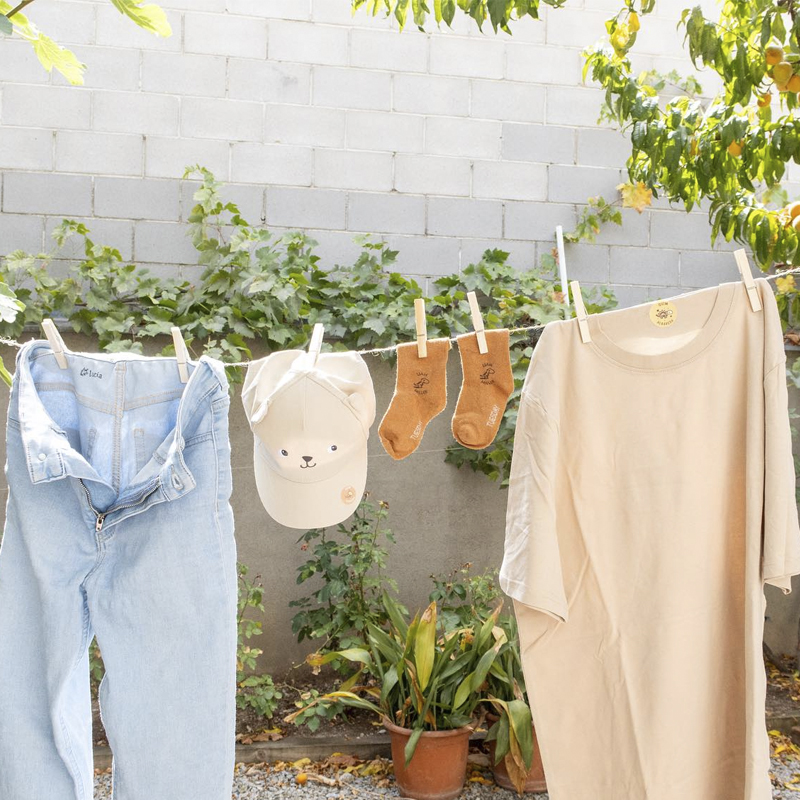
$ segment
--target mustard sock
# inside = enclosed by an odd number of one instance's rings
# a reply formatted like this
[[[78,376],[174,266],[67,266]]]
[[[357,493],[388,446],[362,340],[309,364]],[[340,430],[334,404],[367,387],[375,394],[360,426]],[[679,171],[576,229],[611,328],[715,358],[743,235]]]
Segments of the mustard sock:
[[[478,450],[489,446],[497,434],[508,399],[514,388],[509,348],[509,329],[485,331],[488,353],[480,354],[476,333],[459,336],[457,340],[463,375],[461,388],[452,422],[452,431],[456,440],[465,447]]]
[[[385,450],[396,460],[403,459],[415,451],[422,439],[427,424],[446,407],[447,400],[446,381],[446,367],[450,344],[449,338],[427,340],[427,358],[419,358],[417,343],[400,344],[397,349],[397,369],[395,393],[379,427],[378,433]]]

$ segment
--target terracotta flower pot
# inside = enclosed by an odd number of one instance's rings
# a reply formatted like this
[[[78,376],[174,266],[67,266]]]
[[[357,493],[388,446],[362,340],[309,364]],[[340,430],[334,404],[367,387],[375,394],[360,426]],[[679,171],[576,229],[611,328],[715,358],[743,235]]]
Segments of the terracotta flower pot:
[[[397,726],[385,717],[382,724],[390,732],[392,756],[396,781],[401,796],[418,800],[452,800],[460,794],[465,784],[469,739],[473,729],[466,727],[450,730],[423,732],[418,742],[413,757],[406,768],[404,749],[413,731]]]
[[[541,793],[547,791],[545,776],[536,734],[534,728],[533,733],[533,756],[530,769],[527,775],[523,791]],[[510,780],[504,759],[495,765],[495,741],[491,741],[485,744],[489,752],[490,762],[495,782],[502,787],[516,792],[516,788]],[[500,718],[487,715],[487,720],[496,721]]]

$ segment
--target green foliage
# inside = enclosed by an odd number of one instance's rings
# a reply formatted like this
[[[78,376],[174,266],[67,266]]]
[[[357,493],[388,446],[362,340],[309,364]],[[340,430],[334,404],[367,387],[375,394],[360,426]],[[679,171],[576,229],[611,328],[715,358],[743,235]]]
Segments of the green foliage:
[[[15,35],[29,42],[41,64],[49,74],[54,68],[59,72],[73,85],[83,85],[84,81],[83,77],[86,65],[79,61],[73,52],[63,47],[39,30],[35,24],[25,15],[21,13],[21,8],[29,5],[35,0],[28,0],[13,6],[4,0],[0,0],[0,34],[4,36]],[[144,4],[142,0],[111,0],[116,9],[143,29],[161,36],[171,36],[172,30],[164,12],[157,4]]]
[[[248,568],[240,562],[237,566],[238,583],[237,640],[237,690],[236,703],[239,708],[251,707],[266,718],[271,718],[283,694],[277,689],[270,675],[247,674],[253,672],[257,666],[257,659],[264,651],[249,644],[251,639],[262,634],[262,623],[245,616],[248,609],[255,609],[263,613],[264,609],[263,600],[264,589],[258,577],[252,582],[247,578]]]
[[[483,698],[483,686],[501,650],[509,644],[503,631],[496,624],[500,606],[484,619],[475,617],[468,627],[446,632],[439,623],[436,603],[431,603],[425,611],[410,620],[407,613],[385,592],[382,596],[387,622],[383,627],[371,624],[367,625],[367,646],[310,656],[308,662],[316,668],[339,658],[357,665],[356,671],[340,689],[318,697],[316,703],[340,702],[347,706],[369,710],[413,731],[405,751],[406,763],[410,762],[422,731],[454,729],[468,724]],[[369,682],[359,686],[355,681],[366,677]]]
[[[221,185],[209,171],[197,166],[189,172],[201,176],[190,218],[190,232],[202,269],[197,280],[163,279],[123,260],[117,249],[95,243],[84,224],[66,219],[53,232],[55,249],[38,255],[15,250],[0,260],[0,275],[25,307],[13,320],[0,313],[0,335],[17,339],[26,325],[37,325],[45,317],[65,318],[75,332],[96,336],[102,350],[142,352],[144,342],[169,333],[171,325],[178,325],[195,356],[203,353],[230,363],[250,358],[253,343],[270,350],[306,347],[314,322],[326,325],[326,346],[339,350],[380,348],[415,338],[413,301],[424,294],[417,282],[392,271],[398,254],[383,243],[360,237],[361,252],[354,264],[324,269],[315,253],[316,241],[302,234],[290,233],[276,237],[267,230],[249,225],[235,204],[222,199]],[[522,272],[508,264],[508,252],[487,250],[481,260],[456,274],[435,281],[433,298],[426,298],[430,336],[453,336],[473,329],[466,294],[475,289],[481,297],[486,326],[516,328],[562,319],[567,310],[553,277],[557,272],[554,256],[545,253],[538,267]],[[452,444],[445,460],[459,467],[466,465],[505,485],[509,472],[517,399],[534,345],[528,332],[512,333],[512,363],[516,386],[493,445],[481,452]],[[585,292],[591,314],[616,305],[609,290]],[[50,266],[55,258],[69,261],[66,276],[57,279]],[[77,242],[82,257],[66,260],[61,249]],[[241,369],[228,371],[232,381],[242,380]],[[162,349],[164,356],[174,353],[171,343]]]
[[[621,209],[616,205],[608,202],[601,196],[588,198],[587,205],[582,208],[575,229],[571,232],[564,235],[565,241],[576,242],[583,240],[594,242],[603,225],[610,223],[622,225]]]
[[[299,699],[294,703],[298,710],[287,716],[286,720],[297,726],[304,726],[314,733],[323,721],[329,722],[342,715],[347,711],[347,707],[343,702],[335,700],[320,702],[322,696],[318,690],[312,689],[300,694]]]
[[[429,596],[429,600],[438,604],[441,621],[446,631],[468,626],[473,619],[487,617],[502,598],[502,593],[497,582],[497,569],[488,569],[479,574],[472,574],[472,563],[467,563],[445,575],[431,575],[434,587]]]
[[[627,164],[631,183],[643,182],[657,196],[662,195],[690,210],[701,201],[707,201],[714,240],[719,236],[750,246],[763,269],[774,263],[800,264],[800,239],[783,209],[770,208],[758,195],[779,187],[789,161],[800,163],[800,121],[794,112],[798,105],[799,75],[788,88],[773,72],[774,67],[767,63],[766,48],[773,47],[786,61],[787,74],[796,73],[800,64],[800,22],[791,3],[769,3],[759,0],[724,3],[718,19],[707,19],[699,6],[684,10],[681,19],[688,54],[695,66],[709,68],[719,75],[724,85],[717,96],[705,103],[696,96],[696,84],[686,79],[682,95],[668,99],[661,96],[662,82],[653,82],[649,73],[634,75],[628,53],[636,40],[627,20],[634,11],[634,0],[629,0],[625,8],[607,24],[611,46],[597,45],[587,50],[585,69],[605,90],[605,113],[631,134],[632,152]]]
[[[105,669],[100,649],[96,639],[97,638],[93,638],[88,650],[89,660],[90,684],[92,697],[97,698],[99,685],[105,673]]]
[[[321,585],[309,595],[289,603],[290,607],[299,608],[292,620],[292,629],[300,643],[305,639],[323,641],[318,650],[322,652],[366,645],[367,624],[381,625],[387,620],[380,592],[387,588],[396,593],[396,582],[382,574],[388,554],[386,545],[395,543],[394,535],[385,524],[388,516],[388,504],[382,501],[374,504],[366,494],[353,516],[337,526],[336,535],[329,534],[327,529],[310,530],[298,539],[303,551],[311,550],[309,559],[298,568],[297,584],[302,585],[313,579],[321,581]],[[338,668],[342,663],[334,661],[333,666]]]
[[[518,20],[528,16],[538,20],[539,14],[540,0],[437,0],[433,0],[433,15],[437,25],[445,24],[451,26],[457,12],[463,12],[473,19],[481,30],[487,19],[496,33],[498,29],[511,33],[509,25],[512,20]],[[409,19],[422,31],[431,13],[430,5],[423,0],[351,0],[353,12],[362,7],[373,15],[384,12],[386,16],[394,16],[402,31]],[[562,6],[566,0],[541,0],[547,5],[558,7]]]

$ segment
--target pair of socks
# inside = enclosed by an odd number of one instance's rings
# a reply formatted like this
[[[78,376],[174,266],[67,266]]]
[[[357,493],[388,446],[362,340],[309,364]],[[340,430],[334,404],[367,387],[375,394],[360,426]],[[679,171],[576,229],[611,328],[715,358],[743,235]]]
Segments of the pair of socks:
[[[509,330],[485,331],[488,353],[480,354],[476,333],[467,334],[457,339],[462,368],[462,385],[451,425],[454,438],[465,447],[478,450],[489,446],[496,436],[508,398],[514,387],[509,351]],[[447,403],[446,368],[450,344],[449,339],[434,339],[427,342],[427,358],[419,358],[416,343],[400,344],[397,349],[397,372],[395,392],[389,407],[380,424],[378,433],[385,450],[396,460],[405,458],[417,449],[428,423],[444,409]]]

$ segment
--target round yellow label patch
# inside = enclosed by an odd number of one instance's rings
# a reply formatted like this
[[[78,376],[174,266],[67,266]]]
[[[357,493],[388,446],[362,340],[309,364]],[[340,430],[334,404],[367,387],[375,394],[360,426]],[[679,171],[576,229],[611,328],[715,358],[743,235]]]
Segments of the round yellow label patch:
[[[349,504],[353,502],[356,498],[356,491],[354,487],[349,486],[342,489],[341,498],[344,503]]]
[[[677,319],[677,307],[670,301],[660,301],[652,305],[650,309],[650,318],[654,325],[661,327],[667,327],[673,324]]]

